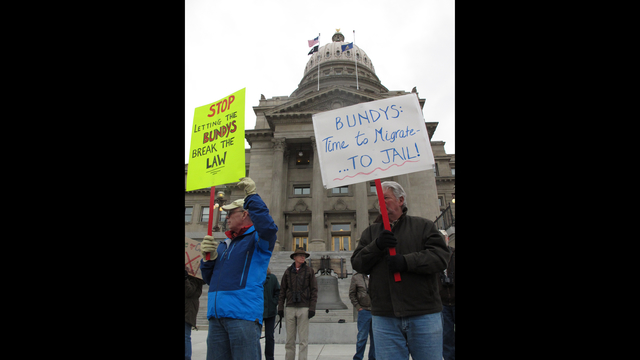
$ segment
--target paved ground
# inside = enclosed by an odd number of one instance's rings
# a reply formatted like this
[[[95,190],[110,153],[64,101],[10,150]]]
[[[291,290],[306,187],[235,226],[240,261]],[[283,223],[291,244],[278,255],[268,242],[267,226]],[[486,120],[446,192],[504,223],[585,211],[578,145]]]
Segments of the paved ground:
[[[308,356],[307,360],[352,360],[355,353],[355,344],[308,344]],[[207,330],[203,329],[198,331],[193,330],[191,334],[192,346],[192,360],[205,360],[207,348],[206,344]],[[285,351],[284,344],[275,344],[274,357],[275,360],[285,360]],[[365,360],[367,359],[369,344],[367,344],[364,355]],[[260,339],[262,351],[264,351],[264,345],[265,339]],[[264,359],[264,353],[262,353],[262,359]],[[297,353],[297,344],[296,351]]]

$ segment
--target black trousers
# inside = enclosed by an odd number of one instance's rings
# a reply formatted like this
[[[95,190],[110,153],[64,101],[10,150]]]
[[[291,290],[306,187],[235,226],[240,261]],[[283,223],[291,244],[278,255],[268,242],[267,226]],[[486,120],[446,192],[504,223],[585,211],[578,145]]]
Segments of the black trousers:
[[[268,318],[264,318],[263,321],[265,328],[265,352],[264,352],[266,360],[274,360],[274,348],[275,344],[274,339],[274,331],[276,316]]]

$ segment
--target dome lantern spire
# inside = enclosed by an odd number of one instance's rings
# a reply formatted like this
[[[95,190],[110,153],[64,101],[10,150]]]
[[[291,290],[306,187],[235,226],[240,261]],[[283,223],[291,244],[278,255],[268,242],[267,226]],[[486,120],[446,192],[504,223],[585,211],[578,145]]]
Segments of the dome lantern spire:
[[[336,32],[332,37],[332,41],[335,42],[344,42],[344,37],[342,33],[341,34],[339,27],[337,30],[336,28]]]

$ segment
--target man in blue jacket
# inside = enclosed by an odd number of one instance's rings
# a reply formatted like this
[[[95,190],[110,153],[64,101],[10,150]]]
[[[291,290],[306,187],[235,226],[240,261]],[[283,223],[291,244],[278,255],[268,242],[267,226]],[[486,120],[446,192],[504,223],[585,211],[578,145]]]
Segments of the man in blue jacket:
[[[227,238],[218,244],[211,236],[205,236],[201,247],[202,251],[201,270],[203,279],[209,286],[207,313],[209,324],[207,343],[207,360],[224,359],[244,360],[249,359],[260,359],[260,339],[264,307],[263,286],[269,262],[276,240],[277,228],[266,205],[257,193],[254,181],[245,176],[237,185],[245,191],[245,198],[237,200],[221,208],[227,211]],[[207,252],[211,253],[209,262],[205,260]]]

